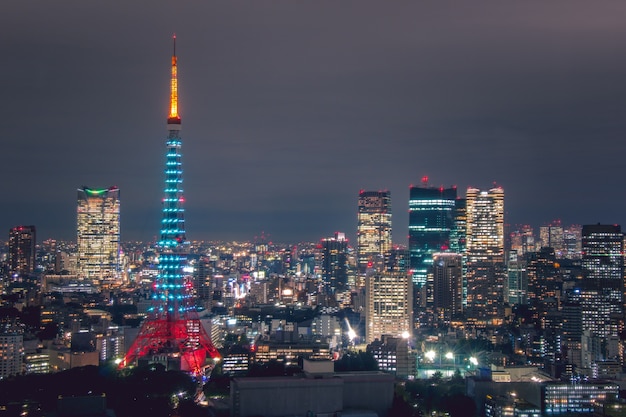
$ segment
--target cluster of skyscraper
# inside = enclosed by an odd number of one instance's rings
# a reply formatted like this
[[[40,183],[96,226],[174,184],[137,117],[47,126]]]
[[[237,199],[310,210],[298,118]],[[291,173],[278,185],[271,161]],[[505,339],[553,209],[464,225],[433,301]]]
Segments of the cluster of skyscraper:
[[[359,197],[357,242],[358,248],[358,274],[366,284],[368,320],[366,338],[368,342],[387,334],[397,335],[410,332],[413,327],[412,314],[428,309],[448,318],[464,312],[481,319],[496,319],[501,316],[504,297],[504,191],[499,186],[486,191],[469,188],[465,199],[457,197],[457,188],[430,187],[425,177],[421,186],[411,186],[409,200],[409,236],[408,252],[394,251],[392,243],[391,198],[389,191],[361,191]],[[400,312],[405,315],[401,321],[395,315]],[[393,328],[387,328],[379,323],[386,323]],[[412,285],[405,284],[408,279]]]
[[[593,225],[564,228],[557,222],[540,228],[540,239],[536,243],[531,226],[524,226],[510,233],[510,240],[505,238],[504,207],[504,190],[500,187],[483,190],[469,187],[464,198],[458,196],[456,187],[445,188],[428,186],[426,177],[420,186],[410,186],[409,200],[408,251],[393,249],[391,237],[391,197],[389,191],[361,191],[359,195],[357,245],[358,283],[365,287],[367,324],[365,340],[369,343],[385,335],[398,336],[422,325],[449,325],[455,321],[462,324],[474,323],[476,327],[498,326],[507,322],[513,305],[527,305],[546,318],[561,316],[570,350],[580,352],[583,333],[587,332],[589,337],[616,337],[623,326],[624,282],[624,236],[618,225]]]

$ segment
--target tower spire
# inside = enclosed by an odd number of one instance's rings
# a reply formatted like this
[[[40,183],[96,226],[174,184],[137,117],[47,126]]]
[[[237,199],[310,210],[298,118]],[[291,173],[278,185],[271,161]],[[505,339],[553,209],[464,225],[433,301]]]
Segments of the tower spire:
[[[170,96],[170,110],[168,118],[168,124],[180,124],[181,122],[180,116],[178,114],[178,94],[177,71],[176,42],[176,36],[174,33],[173,38],[173,51],[172,58],[171,77],[171,81],[170,85],[171,89]]]

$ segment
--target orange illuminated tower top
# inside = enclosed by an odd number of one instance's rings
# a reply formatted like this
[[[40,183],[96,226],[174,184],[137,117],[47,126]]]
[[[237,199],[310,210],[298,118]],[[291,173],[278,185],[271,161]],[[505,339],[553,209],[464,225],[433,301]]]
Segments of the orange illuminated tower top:
[[[178,94],[177,71],[176,42],[176,36],[174,33],[173,38],[173,53],[172,57],[171,78],[170,106],[170,110],[168,118],[168,124],[180,124],[181,120],[178,111]]]

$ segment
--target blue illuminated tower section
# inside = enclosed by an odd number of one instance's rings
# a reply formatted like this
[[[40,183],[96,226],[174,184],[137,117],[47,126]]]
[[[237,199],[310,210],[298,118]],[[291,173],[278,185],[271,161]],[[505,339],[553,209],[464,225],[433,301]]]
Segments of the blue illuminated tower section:
[[[167,150],[166,159],[164,196],[162,206],[162,216],[159,246],[160,252],[158,268],[158,275],[154,285],[153,298],[155,302],[152,308],[157,309],[156,313],[164,315],[175,320],[180,318],[185,312],[195,308],[192,303],[192,293],[186,281],[183,267],[186,261],[184,245],[186,245],[183,205],[184,201],[182,185],[183,181],[182,159],[181,150],[182,142],[180,137],[181,121],[178,111],[177,60],[175,48],[175,36],[174,39],[174,51],[172,59],[170,110],[167,122],[168,137],[166,142]]]
[[[174,52],[172,56],[170,108],[167,124],[168,135],[166,144],[167,148],[165,174],[165,186],[162,204],[162,216],[158,249],[159,253],[158,272],[153,285],[152,294],[152,304],[144,321],[138,335],[121,364],[122,367],[134,364],[142,360],[149,362],[166,362],[167,369],[176,368],[200,376],[207,368],[207,357],[217,358],[219,355],[199,320],[196,310],[191,277],[185,271],[187,262],[186,253],[187,243],[185,233],[181,146],[182,142],[180,137],[181,119],[178,114],[177,61],[174,36]]]

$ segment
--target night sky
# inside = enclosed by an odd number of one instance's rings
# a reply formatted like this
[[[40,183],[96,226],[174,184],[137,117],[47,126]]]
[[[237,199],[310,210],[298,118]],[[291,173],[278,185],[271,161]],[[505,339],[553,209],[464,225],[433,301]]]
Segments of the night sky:
[[[19,224],[35,224],[39,238],[75,239],[76,188],[120,186],[122,203],[122,240],[151,239],[158,233],[163,185],[172,33],[177,35],[187,237],[191,239],[252,239],[263,231],[275,242],[315,241],[342,230],[354,241],[358,191],[388,189],[392,192],[394,242],[407,243],[409,186],[428,174],[431,185],[457,185],[462,196],[469,185],[485,189],[496,183],[505,189],[506,223],[541,225],[560,217],[564,224],[615,223],[626,225],[626,192],[623,181],[626,143],[626,2],[622,1],[310,1],[269,1],[57,0],[51,1],[5,0],[0,13],[0,115],[2,198],[0,205],[0,231]]]

